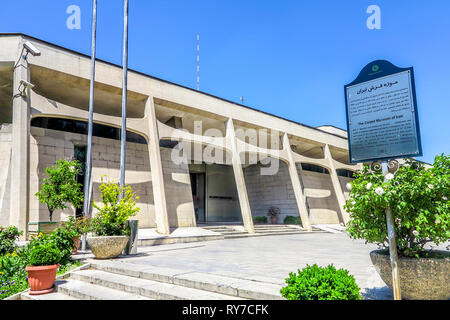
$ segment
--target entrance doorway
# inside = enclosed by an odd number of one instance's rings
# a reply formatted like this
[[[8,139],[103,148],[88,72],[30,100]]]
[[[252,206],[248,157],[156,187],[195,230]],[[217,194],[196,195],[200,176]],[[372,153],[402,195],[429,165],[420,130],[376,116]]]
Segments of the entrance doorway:
[[[205,187],[205,173],[190,173],[191,185],[193,199],[195,212],[196,222],[199,223],[206,223],[205,192],[206,188]]]
[[[233,170],[231,166],[214,164],[196,164],[190,166],[190,175],[192,192],[196,219],[197,223],[209,223],[218,222],[222,223],[233,222],[241,222],[242,219],[237,191]]]
[[[81,184],[82,186],[82,190],[84,190],[85,173],[86,167],[86,161],[87,147],[85,146],[79,146],[75,145],[74,148],[74,159],[80,162],[81,164],[81,170],[79,174],[77,176],[77,182]],[[76,209],[76,216],[77,218],[82,217],[83,206],[81,207]]]

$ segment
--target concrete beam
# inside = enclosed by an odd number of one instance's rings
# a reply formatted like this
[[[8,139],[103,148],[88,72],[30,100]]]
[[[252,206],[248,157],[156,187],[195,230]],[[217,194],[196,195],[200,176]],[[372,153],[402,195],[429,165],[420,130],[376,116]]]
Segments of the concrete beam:
[[[155,216],[157,232],[161,234],[170,234],[165,190],[164,183],[164,178],[159,144],[160,140],[158,132],[158,124],[155,112],[153,97],[149,97],[146,102],[145,111],[145,116],[148,120],[148,148],[151,171],[153,192],[155,209]]]
[[[249,233],[255,233],[252,216],[251,210],[248,197],[244,174],[242,168],[240,157],[237,146],[237,140],[233,123],[233,121],[231,118],[227,120],[226,127],[226,137],[227,143],[232,153],[232,162],[234,174],[239,200],[242,217],[245,230]]]
[[[336,170],[335,163],[332,157],[329,145],[327,143],[324,148],[325,158],[329,163],[328,167],[333,187],[335,192],[339,207],[340,211],[340,217],[345,226],[347,225],[349,220],[349,214],[345,211],[344,206],[346,204],[346,200],[340,184],[340,182]]]
[[[306,199],[302,189],[296,166],[294,159],[293,153],[290,146],[290,142],[287,134],[284,132],[283,139],[283,149],[287,155],[288,161],[287,166],[288,164],[289,173],[295,196],[298,210],[302,224],[303,228],[309,231],[313,230],[312,229],[311,224],[309,218],[308,210],[305,201]]]

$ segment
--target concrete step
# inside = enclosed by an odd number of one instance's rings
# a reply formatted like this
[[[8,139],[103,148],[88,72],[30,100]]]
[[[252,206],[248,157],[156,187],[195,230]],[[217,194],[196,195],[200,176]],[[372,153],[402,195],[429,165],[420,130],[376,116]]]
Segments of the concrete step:
[[[227,239],[243,238],[252,237],[250,236],[254,236],[256,235],[251,235],[247,233],[242,233],[244,234],[234,234],[224,235],[224,238]]]
[[[223,235],[232,235],[243,234],[247,234],[247,232],[239,231],[229,231],[225,232],[222,232]]]
[[[269,283],[261,281],[249,280],[201,272],[191,272],[184,270],[144,265],[140,265],[123,262],[119,263],[110,261],[102,261],[90,260],[91,267],[97,270],[105,271],[119,275],[137,278],[139,282],[144,279],[171,285],[176,285],[188,288],[196,289],[211,293],[228,295],[220,299],[245,298],[243,299],[276,300],[282,299],[280,292],[281,286],[273,283]],[[157,290],[157,287],[152,288]]]
[[[60,292],[54,292],[46,294],[40,295],[31,295],[27,292],[20,295],[20,299],[23,300],[73,300],[80,300],[76,298],[65,294],[64,294]]]
[[[112,289],[137,295],[159,300],[244,300],[241,298],[203,290],[170,283],[158,282],[158,281],[142,279],[124,275],[116,274],[99,270],[83,270],[75,272],[70,276],[74,279],[96,285],[100,285]]]
[[[276,226],[260,226],[254,225],[255,229],[259,229],[264,230],[268,229],[271,230],[280,230],[291,229],[295,229],[302,230],[302,229],[294,227],[288,225]]]
[[[260,233],[276,233],[281,234],[286,233],[290,233],[294,232],[299,233],[304,233],[307,231],[296,229],[285,229],[281,230],[273,229],[267,229],[261,230],[255,229],[255,232]]]
[[[64,281],[60,281],[60,283],[56,283],[56,289],[58,293],[70,296],[78,299],[87,300],[152,300],[150,298],[113,289],[104,286],[88,283],[83,281],[79,281],[72,278],[73,272],[70,279]]]
[[[328,233],[325,231],[320,230],[316,229],[314,229],[310,232],[304,231],[297,231],[299,230],[293,231],[273,231],[269,232],[265,231],[260,231],[254,230],[257,232],[253,234],[246,233],[244,234],[232,235],[224,235],[225,239],[245,238],[250,237],[266,236],[283,235],[297,235],[301,234],[322,233]]]

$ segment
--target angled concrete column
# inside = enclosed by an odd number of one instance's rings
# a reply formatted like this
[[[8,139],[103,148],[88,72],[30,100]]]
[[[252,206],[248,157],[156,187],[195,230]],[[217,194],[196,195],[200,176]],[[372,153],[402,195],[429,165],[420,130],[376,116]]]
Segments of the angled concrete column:
[[[159,142],[160,142],[154,104],[153,97],[149,97],[146,102],[145,109],[145,115],[148,120],[148,146],[150,163],[155,211],[155,217],[157,229],[157,232],[161,234],[170,234],[168,219],[167,206],[164,184],[164,178],[162,166]]]
[[[326,144],[324,148],[325,156],[326,159],[328,159],[330,171],[330,175],[332,182],[333,187],[335,192],[339,207],[341,219],[346,226],[349,220],[349,216],[347,212],[345,211],[344,206],[346,202],[344,194],[342,190],[338,176],[335,167],[328,143]]]
[[[237,147],[235,131],[232,118],[227,120],[226,129],[226,135],[227,143],[232,153],[232,162],[234,174],[239,200],[242,217],[245,230],[249,233],[255,233],[253,222],[252,215],[247,192],[244,175],[241,162],[239,153]]]
[[[24,232],[22,239],[26,239],[27,235],[27,230],[29,206],[29,152],[30,130],[30,100],[31,90],[23,88],[20,84],[21,79],[30,82],[30,76],[27,61],[21,57],[19,62],[15,68],[13,78],[12,125],[12,143],[11,166],[11,198],[10,213],[9,224],[17,227]],[[25,90],[26,96],[22,96],[19,90],[19,86]]]
[[[286,133],[284,133],[283,138],[283,148],[287,155],[289,161],[288,165],[289,173],[295,196],[299,214],[303,226],[306,230],[310,231],[312,230],[307,207],[305,201],[306,199],[302,189],[295,162],[293,157],[289,139]]]

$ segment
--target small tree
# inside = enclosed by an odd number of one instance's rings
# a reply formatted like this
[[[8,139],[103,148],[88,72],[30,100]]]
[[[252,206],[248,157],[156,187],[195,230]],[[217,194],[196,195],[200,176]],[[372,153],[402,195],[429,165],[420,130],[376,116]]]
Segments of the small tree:
[[[380,172],[373,174],[366,165],[356,176],[355,180],[351,182],[350,198],[344,208],[350,213],[351,219],[347,231],[352,238],[363,239],[370,243],[377,243],[386,248],[388,247],[388,236],[385,212],[386,208],[390,208],[394,219],[394,226],[398,252],[400,256],[418,257],[426,255],[425,244],[431,242],[437,245],[450,239],[450,169],[450,156],[441,155],[436,157],[433,167],[427,168],[420,162],[408,159],[404,165],[400,166],[397,172],[386,176],[388,182],[384,182],[384,178]]]
[[[72,205],[76,208],[80,208],[83,202],[82,185],[77,182],[76,178],[81,170],[81,164],[77,161],[68,161],[61,159],[56,162],[56,164],[45,169],[48,178],[44,178],[41,186],[41,190],[35,194],[38,198],[40,202],[46,204],[49,211],[49,218],[51,222],[53,213],[57,209],[63,210]]]

